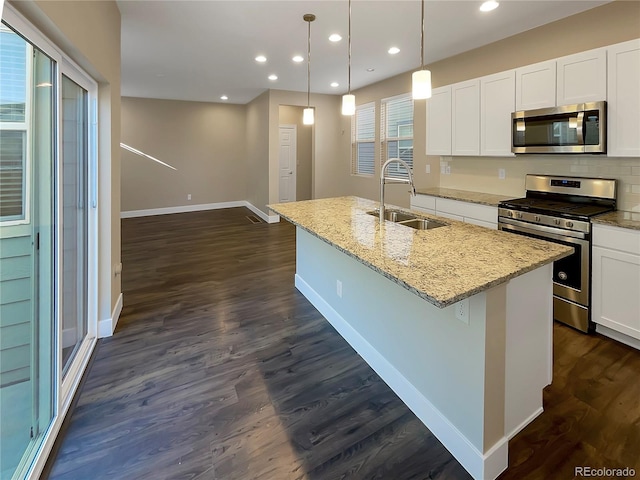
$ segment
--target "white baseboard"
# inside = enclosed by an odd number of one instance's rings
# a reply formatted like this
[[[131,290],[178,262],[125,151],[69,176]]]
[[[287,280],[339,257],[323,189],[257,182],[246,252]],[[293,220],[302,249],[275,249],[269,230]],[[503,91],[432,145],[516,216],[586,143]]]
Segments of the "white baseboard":
[[[640,340],[637,339],[623,333],[622,333],[600,324],[596,324],[596,332],[634,348],[640,350]]]
[[[278,223],[280,219],[280,215],[269,215],[265,213],[259,209],[249,202],[245,200],[244,205],[266,222],[269,223]]]
[[[123,306],[123,295],[121,292],[114,307],[111,318],[103,319],[98,322],[98,338],[103,338],[112,336],[114,332],[122,310]]]
[[[426,398],[390,363],[373,347],[304,280],[296,273],[295,286],[318,310],[338,332],[375,371],[442,443],[475,479],[494,479],[508,467],[508,439],[504,436],[484,455]]]
[[[190,212],[241,207],[246,207],[263,220],[268,223],[277,223],[280,219],[279,215],[269,215],[262,211],[246,200],[222,202],[207,204],[187,205],[181,206],[152,209],[125,211],[121,212],[120,218],[132,218],[150,216]]]
[[[121,212],[120,217],[123,218],[129,218],[150,216],[159,215],[200,211],[218,209],[230,208],[246,206],[247,201],[232,201],[228,202],[223,202],[207,204],[187,205],[180,206],[141,210],[125,211]]]
[[[532,422],[537,417],[544,412],[543,406],[541,407],[532,414],[519,425],[517,426],[510,432],[507,435],[508,440],[510,440],[518,434],[522,430]]]

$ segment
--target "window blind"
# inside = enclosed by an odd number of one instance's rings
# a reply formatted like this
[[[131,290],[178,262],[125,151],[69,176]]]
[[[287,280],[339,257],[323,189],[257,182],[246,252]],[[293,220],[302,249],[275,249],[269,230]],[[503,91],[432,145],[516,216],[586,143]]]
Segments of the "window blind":
[[[375,169],[375,105],[373,102],[365,104],[356,107],[356,112],[352,121],[352,173],[363,175],[374,175]]]
[[[381,141],[381,164],[391,158],[399,158],[403,160],[413,169],[413,100],[410,94],[399,96],[381,100],[381,133],[380,137]],[[408,178],[408,174],[405,168],[399,164],[395,163],[388,167],[387,175],[391,177],[402,178]]]

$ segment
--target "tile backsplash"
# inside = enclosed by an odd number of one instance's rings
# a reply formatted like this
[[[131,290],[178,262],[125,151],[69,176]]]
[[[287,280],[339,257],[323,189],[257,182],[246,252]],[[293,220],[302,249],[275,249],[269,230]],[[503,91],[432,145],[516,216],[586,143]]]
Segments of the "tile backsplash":
[[[519,197],[525,195],[524,178],[526,174],[559,175],[581,177],[609,178],[618,180],[617,209],[627,211],[640,212],[640,157],[618,158],[588,155],[573,156],[565,155],[529,155],[505,158],[477,157],[440,157],[441,172],[451,171],[449,174],[441,173],[439,187],[452,188]],[[505,179],[499,179],[500,169],[504,169]]]

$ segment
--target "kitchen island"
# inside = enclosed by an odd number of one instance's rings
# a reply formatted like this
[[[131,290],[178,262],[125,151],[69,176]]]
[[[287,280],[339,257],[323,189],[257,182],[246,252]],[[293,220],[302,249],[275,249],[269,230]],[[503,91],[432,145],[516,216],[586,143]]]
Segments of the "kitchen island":
[[[370,215],[378,203],[356,197],[342,197],[272,205],[268,207],[297,226],[295,285],[475,478],[495,478],[507,467],[508,441],[542,412],[542,389],[551,382],[552,354],[552,262],[572,253],[569,247],[423,214],[419,216],[445,222],[445,226],[428,230],[417,230]]]

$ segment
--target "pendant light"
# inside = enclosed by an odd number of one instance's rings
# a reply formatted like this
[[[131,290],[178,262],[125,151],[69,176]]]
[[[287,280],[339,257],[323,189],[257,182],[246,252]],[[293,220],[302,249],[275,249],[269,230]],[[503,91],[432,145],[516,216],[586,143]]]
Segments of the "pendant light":
[[[424,63],[424,10],[425,2],[422,0],[421,3],[421,48],[420,47],[421,55],[421,69],[412,74],[412,96],[414,100],[423,99],[427,99],[431,97],[431,72],[425,68]]]
[[[348,28],[348,93],[342,97],[342,114],[351,116],[355,114],[355,96],[351,94],[350,88],[351,80],[351,0],[349,0]]]
[[[314,125],[314,109],[310,107],[310,28],[311,22],[315,20],[316,16],[313,14],[305,14],[303,17],[304,21],[308,23],[308,52],[307,61],[308,65],[307,76],[308,80],[307,99],[307,107],[303,111],[303,125]]]

